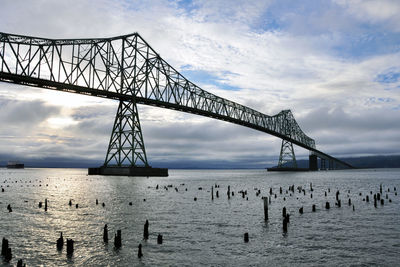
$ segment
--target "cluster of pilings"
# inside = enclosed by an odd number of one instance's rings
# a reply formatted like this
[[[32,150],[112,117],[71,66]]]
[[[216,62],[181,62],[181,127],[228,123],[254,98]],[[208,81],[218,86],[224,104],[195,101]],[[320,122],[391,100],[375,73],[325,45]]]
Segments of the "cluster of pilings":
[[[10,246],[9,245],[9,240],[3,237],[2,242],[1,256],[3,257],[4,262],[8,263],[11,261],[12,257],[12,251]],[[27,265],[25,264],[24,264],[22,259],[19,259],[17,263],[17,267],[24,267]]]
[[[305,196],[309,193],[310,199],[313,199],[313,193],[316,193],[311,182],[308,188],[301,186],[290,185],[286,189],[281,186],[277,189],[270,187],[266,192],[267,196],[262,196],[263,204],[264,221],[268,222],[270,220],[269,207],[274,199],[279,195],[285,195],[281,198],[286,202],[286,197],[295,197],[295,190],[300,195]],[[370,191],[366,195],[359,191],[358,196],[365,202],[370,202],[370,197],[373,199],[374,207],[384,206],[386,198],[389,204],[393,200],[388,196],[393,195],[397,196],[397,191],[396,187],[390,187],[384,188],[382,184],[376,192]],[[347,197],[345,197],[346,193],[340,192],[340,190],[336,190],[335,194],[335,205],[338,209],[342,207],[342,199],[347,199],[348,206],[352,207],[353,211],[355,211],[354,203],[350,197],[350,190],[347,190]],[[227,185],[226,195],[228,201],[235,197],[235,193],[242,199],[247,201],[251,192],[246,189],[233,190],[231,186]],[[290,219],[291,217],[285,205],[282,208],[282,230],[284,236],[289,232]],[[12,253],[7,239],[3,238],[2,247],[2,256],[5,262],[11,261],[12,257]],[[211,191],[203,190],[203,187],[198,187],[196,192],[211,192],[211,202],[220,197],[219,192],[221,186],[217,184],[211,186]],[[119,228],[114,235],[114,246],[117,250],[123,246],[122,237],[122,232]],[[75,241],[72,239],[66,239],[66,252],[67,256],[72,256],[74,252],[74,245]],[[143,241],[147,241],[150,237],[149,228],[149,221],[146,219],[143,230]],[[59,237],[56,241],[56,248],[60,251],[64,248],[64,239],[62,231]],[[171,188],[174,188],[176,193],[180,192],[179,187],[170,184],[163,186],[156,185],[155,190],[162,188],[167,191]],[[103,242],[107,244],[109,240],[108,233],[108,226],[106,223],[103,228]],[[139,242],[137,252],[138,259],[143,257],[143,247]],[[327,210],[331,209],[331,203],[325,199],[322,204],[322,207]],[[244,232],[243,239],[245,243],[250,241],[249,232]],[[262,193],[261,188],[254,188],[255,197],[259,197]],[[157,244],[163,244],[163,236],[159,233],[156,240]],[[307,207],[302,206],[298,206],[298,213],[302,215]],[[317,204],[314,203],[309,207],[312,212],[317,212]],[[329,187],[324,192],[325,198],[328,198],[328,194],[331,194],[331,190]],[[47,211],[48,207],[48,199],[46,198],[44,202],[44,210]],[[68,206],[73,206],[73,199],[69,199]],[[20,259],[17,266],[22,266],[23,262]],[[12,209],[9,203],[7,208],[11,213]],[[95,199],[95,205],[99,205],[99,200]],[[39,202],[39,208],[43,208],[43,203]],[[78,203],[74,203],[76,208],[78,208]],[[105,207],[104,201],[101,206]],[[185,184],[180,184],[180,186],[185,186]],[[187,186],[184,191],[188,191]],[[197,196],[193,199],[197,200]],[[128,205],[132,205],[131,201]]]

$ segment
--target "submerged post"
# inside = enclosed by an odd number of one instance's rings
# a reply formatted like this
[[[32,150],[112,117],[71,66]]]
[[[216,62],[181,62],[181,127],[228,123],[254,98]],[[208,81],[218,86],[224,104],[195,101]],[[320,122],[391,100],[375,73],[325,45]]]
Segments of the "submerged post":
[[[268,219],[268,197],[263,197],[264,211],[264,220],[267,221]]]

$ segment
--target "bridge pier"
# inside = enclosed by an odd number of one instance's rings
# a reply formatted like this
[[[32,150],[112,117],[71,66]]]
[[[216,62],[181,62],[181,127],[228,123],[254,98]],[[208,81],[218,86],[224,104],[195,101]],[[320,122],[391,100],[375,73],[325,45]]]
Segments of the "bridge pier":
[[[326,170],[326,160],[323,158],[320,159],[321,164],[320,169],[322,170]]]
[[[96,168],[88,168],[88,175],[104,175],[127,176],[168,176],[168,169],[164,168],[152,168],[148,163],[141,129],[138,111],[135,99],[131,100],[120,100],[110,140],[104,165]]]
[[[317,155],[313,154],[310,154],[309,157],[309,170],[312,171],[318,171],[318,159]]]

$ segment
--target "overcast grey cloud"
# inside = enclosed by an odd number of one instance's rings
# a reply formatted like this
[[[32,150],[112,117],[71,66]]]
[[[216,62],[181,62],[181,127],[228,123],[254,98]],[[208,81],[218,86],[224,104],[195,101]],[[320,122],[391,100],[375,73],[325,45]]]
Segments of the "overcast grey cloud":
[[[382,0],[355,1],[347,0],[317,1],[227,1],[165,1],[161,0],[139,1],[78,0],[74,1],[38,1],[4,0],[0,10],[0,31],[20,34],[53,38],[107,37],[137,32],[168,62],[193,82],[208,91],[271,115],[290,108],[303,130],[316,141],[317,147],[334,156],[349,156],[387,154],[398,154],[400,145],[400,50],[399,42],[400,8],[398,1]],[[0,88],[0,119],[1,127],[0,154],[10,151],[15,158],[28,156],[34,158],[58,157],[88,159],[101,162],[104,158],[118,103],[114,101],[1,83]],[[280,139],[250,129],[189,114],[152,107],[140,106],[140,117],[149,159],[163,164],[170,162],[196,162],[200,167],[217,161],[229,165],[260,167],[277,161],[280,145]],[[304,149],[296,148],[297,155],[304,157],[309,154]]]

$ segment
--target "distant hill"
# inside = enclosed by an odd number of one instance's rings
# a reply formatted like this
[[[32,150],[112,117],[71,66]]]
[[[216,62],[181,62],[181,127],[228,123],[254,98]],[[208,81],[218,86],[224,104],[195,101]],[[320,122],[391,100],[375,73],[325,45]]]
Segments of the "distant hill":
[[[260,169],[273,166],[272,164],[268,165],[264,164],[264,159],[257,159],[257,161],[241,161],[217,160],[219,161],[212,160],[194,161],[190,160],[182,161],[165,161],[161,162],[151,161],[151,166],[174,169]],[[44,158],[40,159],[22,158],[18,158],[19,162],[24,163],[27,168],[33,167],[38,168],[81,168],[96,167],[102,165],[103,161],[90,160],[79,158],[81,159],[61,158]],[[342,160],[358,168],[400,168],[400,155],[394,155],[390,156],[373,156],[365,157],[339,158]],[[0,154],[0,167],[5,167],[7,163],[6,158],[10,158],[9,156]],[[308,168],[308,159],[303,160],[298,160],[298,167],[303,168]],[[276,159],[270,159],[273,163]]]
[[[357,168],[400,168],[400,155],[393,155],[389,156],[373,156],[361,157],[343,158],[339,158],[343,161],[348,163]],[[303,168],[307,168],[309,163],[308,164],[308,159],[306,160],[299,160],[297,161],[298,165],[298,167]]]

